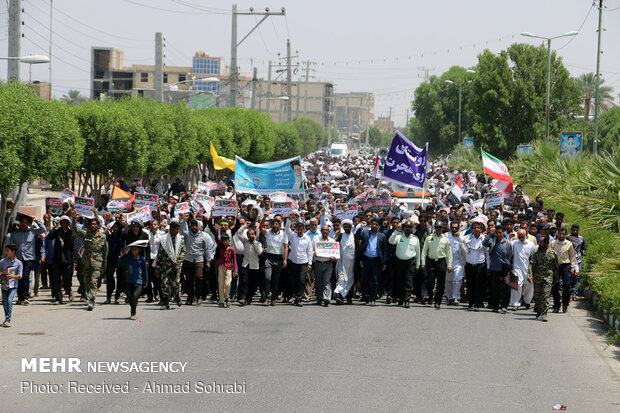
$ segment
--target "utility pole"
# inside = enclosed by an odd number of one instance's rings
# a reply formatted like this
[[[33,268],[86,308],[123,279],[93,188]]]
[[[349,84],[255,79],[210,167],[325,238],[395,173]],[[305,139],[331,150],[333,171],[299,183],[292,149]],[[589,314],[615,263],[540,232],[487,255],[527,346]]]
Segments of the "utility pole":
[[[237,4],[233,4],[232,7],[231,43],[231,58],[229,78],[230,78],[230,91],[229,106],[235,107],[237,103],[238,81],[237,53],[237,49],[250,34],[264,21],[270,16],[272,15],[285,16],[285,8],[281,7],[281,12],[270,12],[268,7],[265,8],[265,12],[254,12],[253,7],[247,12],[238,12],[237,8]],[[259,15],[263,17],[248,33],[241,41],[237,42],[237,15]]]
[[[253,70],[252,85],[252,90],[251,105],[251,109],[255,109],[256,95],[257,72],[257,68],[255,66]]]
[[[7,77],[9,82],[18,81],[20,80],[19,66],[20,62],[18,58],[20,57],[21,23],[21,0],[9,0],[9,17],[8,40],[8,57],[16,59],[9,59],[7,63],[8,69],[8,73]]]
[[[391,133],[392,131],[392,121],[391,123],[392,115],[392,108],[390,105],[389,109],[389,113],[388,128],[388,132]]]
[[[266,107],[266,111],[269,117],[271,118],[270,110],[271,92],[272,83],[271,81],[272,67],[272,63],[271,59],[268,63],[268,75],[267,92]]]
[[[368,94],[367,99],[367,103],[368,107],[366,125],[366,139],[365,143],[368,148],[369,146],[369,138],[370,118],[370,94]]]
[[[310,70],[310,60],[307,60],[306,65],[306,73],[304,91],[305,95],[304,98],[304,117],[306,117],[307,109],[308,90],[308,86]]]
[[[155,98],[160,102],[164,102],[163,67],[163,37],[161,32],[155,32],[155,63],[154,84]]]
[[[292,83],[291,60],[291,56],[290,39],[287,39],[287,95],[288,99],[286,103],[287,112],[286,117],[287,122],[292,122]]]
[[[599,109],[600,105],[600,93],[599,89],[600,85],[600,66],[601,46],[602,24],[603,4],[603,0],[599,0],[599,9],[598,32],[597,57],[596,71],[595,92],[594,124],[593,145],[593,155],[597,156],[598,134]]]
[[[50,28],[49,35],[50,39],[49,44],[49,56],[50,60],[48,64],[48,73],[49,91],[48,100],[52,100],[52,43],[52,37],[53,31],[52,33],[53,13],[53,0],[50,0]]]
[[[407,108],[406,113],[406,126],[405,124],[407,131],[409,128],[409,119],[410,121],[409,114],[409,108]],[[459,122],[460,124],[460,121]]]

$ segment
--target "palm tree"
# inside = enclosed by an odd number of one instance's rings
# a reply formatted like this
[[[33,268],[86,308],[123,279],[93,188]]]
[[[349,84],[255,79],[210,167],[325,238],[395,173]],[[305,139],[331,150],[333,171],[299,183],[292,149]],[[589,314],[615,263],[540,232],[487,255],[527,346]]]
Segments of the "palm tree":
[[[84,96],[80,95],[80,92],[76,90],[69,90],[67,94],[68,95],[63,95],[62,100],[66,102],[69,105],[77,105],[82,103],[87,100]]]
[[[584,101],[584,117],[586,121],[589,121],[589,116],[594,107],[594,99],[595,95],[596,81],[594,73],[587,73],[580,76],[575,80],[580,86]],[[603,86],[604,80],[601,78],[599,85],[599,90],[600,110],[604,112],[610,109],[613,105],[614,98],[612,94],[613,92],[613,88],[609,86]]]

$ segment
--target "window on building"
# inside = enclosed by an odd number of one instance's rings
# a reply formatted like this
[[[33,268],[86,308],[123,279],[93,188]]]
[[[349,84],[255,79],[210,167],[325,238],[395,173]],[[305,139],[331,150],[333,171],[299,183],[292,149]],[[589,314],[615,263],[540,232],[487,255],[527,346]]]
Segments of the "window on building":
[[[144,72],[142,72],[141,75],[141,82],[148,82],[148,73]]]
[[[186,81],[186,75],[180,74],[179,74],[178,78],[178,82],[182,82]]]
[[[168,75],[165,71],[163,74],[163,81],[164,83],[168,83]]]

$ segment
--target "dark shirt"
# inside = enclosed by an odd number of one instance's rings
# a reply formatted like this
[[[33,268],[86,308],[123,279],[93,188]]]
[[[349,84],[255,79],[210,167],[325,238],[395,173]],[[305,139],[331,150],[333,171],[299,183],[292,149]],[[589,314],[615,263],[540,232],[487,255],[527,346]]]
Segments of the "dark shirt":
[[[489,254],[490,260],[489,270],[500,272],[506,269],[512,270],[512,247],[509,240],[507,238],[503,237],[501,241],[497,241],[495,235],[489,233],[483,241],[482,245],[490,248]]]
[[[121,251],[124,246],[124,240],[117,236],[110,234],[106,234],[106,238],[108,243],[108,256],[107,261],[109,266],[113,267],[117,267],[120,254]]]
[[[61,227],[57,227],[49,232],[48,236],[46,238],[46,250],[48,249],[49,242],[53,241],[53,247],[50,251],[46,251],[46,261],[50,263],[48,259],[51,253],[54,259],[51,262],[62,264],[70,264],[77,263],[78,259],[78,251],[81,246],[77,241],[75,235],[71,229],[63,231]]]
[[[125,281],[128,283],[145,284],[148,282],[148,271],[146,265],[146,261],[144,257],[139,255],[137,259],[130,254],[128,254],[118,259],[118,267],[122,267],[127,269]]]

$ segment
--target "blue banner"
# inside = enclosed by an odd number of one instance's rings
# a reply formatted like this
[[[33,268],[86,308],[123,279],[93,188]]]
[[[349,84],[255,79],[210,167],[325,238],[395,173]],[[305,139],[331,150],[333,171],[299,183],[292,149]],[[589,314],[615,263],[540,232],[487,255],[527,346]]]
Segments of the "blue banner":
[[[254,194],[269,194],[273,192],[284,192],[288,194],[304,194],[303,176],[301,166],[301,159],[299,156],[284,160],[274,162],[259,164],[254,164],[236,156],[235,175],[235,184],[236,192]]]
[[[426,179],[427,157],[428,144],[421,150],[398,131],[397,131],[393,140],[387,157],[385,163],[382,179],[394,182],[406,186],[418,188],[422,188]]]

